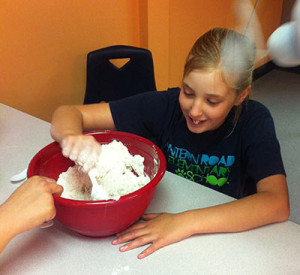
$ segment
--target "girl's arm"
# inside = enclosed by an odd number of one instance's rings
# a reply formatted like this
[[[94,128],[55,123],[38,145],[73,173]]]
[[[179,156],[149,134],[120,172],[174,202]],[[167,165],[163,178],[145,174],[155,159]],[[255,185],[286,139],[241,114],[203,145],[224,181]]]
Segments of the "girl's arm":
[[[82,163],[85,170],[89,170],[93,165],[95,161],[98,157],[101,151],[101,146],[95,139],[93,136],[82,135],[82,131],[93,130],[115,130],[115,127],[111,113],[110,108],[108,103],[95,104],[78,106],[61,106],[53,114],[51,125],[51,134],[52,138],[61,144],[63,155],[78,163]],[[90,156],[87,160],[86,156]]]
[[[118,244],[130,241],[119,249],[121,251],[126,251],[149,243],[153,243],[137,257],[144,258],[163,246],[182,240],[194,234],[226,232],[238,232],[247,230],[268,224],[287,220],[289,216],[289,206],[288,191],[285,176],[281,175],[274,175],[261,180],[257,185],[257,193],[248,197],[224,204],[202,209],[192,210],[177,214],[152,214],[144,215],[145,222],[137,224],[133,226],[117,236],[117,239],[113,241],[113,244]]]
[[[100,103],[98,104],[85,105],[77,106],[61,106],[56,109],[53,115],[51,125],[51,135],[57,142],[61,143],[63,139],[71,135],[74,136],[81,135],[83,131],[94,130],[115,130],[115,126],[112,117],[109,105],[108,103]]]

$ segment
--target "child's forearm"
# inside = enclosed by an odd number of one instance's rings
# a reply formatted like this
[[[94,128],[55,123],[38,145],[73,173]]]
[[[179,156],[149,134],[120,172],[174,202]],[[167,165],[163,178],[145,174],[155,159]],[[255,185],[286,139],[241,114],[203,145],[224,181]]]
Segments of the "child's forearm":
[[[8,236],[3,235],[1,231],[0,232],[0,255],[5,248],[9,242],[10,240],[11,239],[6,237]]]
[[[52,118],[51,127],[51,135],[53,139],[60,143],[66,136],[71,135],[80,135],[82,132],[82,116],[80,112],[76,107],[72,106],[60,106],[54,113]]]
[[[12,238],[14,237],[12,233],[9,229],[10,227],[9,222],[10,224],[10,220],[7,220],[5,211],[1,204],[0,209],[0,254],[4,249]]]
[[[188,211],[184,214],[190,216],[188,220],[193,221],[191,225],[193,234],[202,233],[238,232],[247,230],[268,224],[284,221],[289,217],[289,208],[288,203],[277,201],[277,197],[267,192],[262,192],[245,198],[221,205],[211,207],[207,208]]]

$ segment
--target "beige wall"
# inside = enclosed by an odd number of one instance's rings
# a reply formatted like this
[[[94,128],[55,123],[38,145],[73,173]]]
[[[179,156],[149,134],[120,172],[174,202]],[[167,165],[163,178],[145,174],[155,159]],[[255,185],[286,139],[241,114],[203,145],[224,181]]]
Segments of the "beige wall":
[[[210,28],[218,26],[233,28],[235,23],[232,6],[233,0],[171,0],[91,0],[87,1],[57,0],[46,1],[36,0],[25,1],[21,0],[8,1],[0,0],[0,102],[16,108],[43,119],[49,121],[55,108],[62,104],[81,104],[84,98],[86,75],[86,55],[89,51],[115,44],[125,44],[144,47],[151,50],[154,58],[157,87],[161,89],[180,85],[184,60],[191,46],[198,37]],[[264,32],[265,40],[280,24],[282,5],[282,0],[265,0],[260,2],[257,11]],[[267,58],[263,56],[261,62],[267,62]]]

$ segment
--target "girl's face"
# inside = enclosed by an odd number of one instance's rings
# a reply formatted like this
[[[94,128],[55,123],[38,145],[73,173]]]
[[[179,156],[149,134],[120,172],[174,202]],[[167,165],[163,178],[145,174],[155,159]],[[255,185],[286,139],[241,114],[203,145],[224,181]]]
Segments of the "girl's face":
[[[182,87],[179,98],[179,102],[189,130],[194,133],[202,133],[208,131],[214,130],[221,126],[225,120],[232,107],[241,103],[245,96],[239,96],[222,81],[220,74],[216,71],[194,70],[187,75],[183,80]]]

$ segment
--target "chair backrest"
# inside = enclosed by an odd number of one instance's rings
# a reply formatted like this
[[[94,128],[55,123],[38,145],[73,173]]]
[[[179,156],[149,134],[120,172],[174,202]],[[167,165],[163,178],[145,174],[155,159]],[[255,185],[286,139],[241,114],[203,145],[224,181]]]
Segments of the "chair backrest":
[[[154,69],[152,55],[149,50],[130,46],[121,45],[117,45],[104,48],[90,52],[87,56],[87,78],[86,91],[84,100],[84,104],[97,103],[101,101],[106,101],[106,102],[126,97],[147,91],[155,91],[156,87],[154,73]],[[119,68],[110,62],[111,59],[122,59],[124,58],[129,58],[129,61],[123,66]]]

